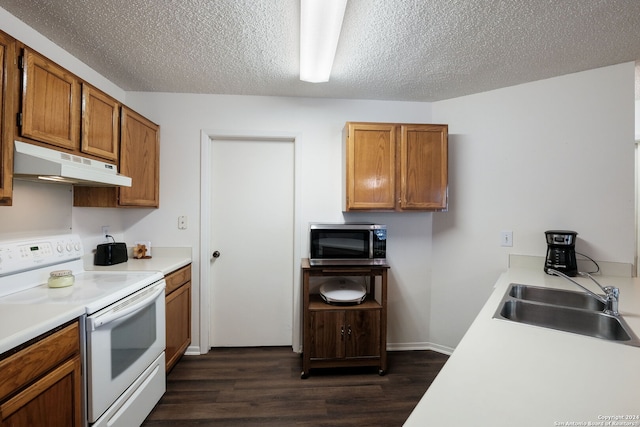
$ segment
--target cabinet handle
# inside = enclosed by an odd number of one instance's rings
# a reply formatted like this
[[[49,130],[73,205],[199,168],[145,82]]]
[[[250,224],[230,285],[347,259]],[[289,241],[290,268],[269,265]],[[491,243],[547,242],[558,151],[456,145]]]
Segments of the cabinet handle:
[[[351,339],[352,329],[351,330],[351,325],[348,325],[347,334],[349,338],[350,339]]]
[[[341,327],[341,340],[345,341],[344,340],[344,336],[345,332],[343,324]]]

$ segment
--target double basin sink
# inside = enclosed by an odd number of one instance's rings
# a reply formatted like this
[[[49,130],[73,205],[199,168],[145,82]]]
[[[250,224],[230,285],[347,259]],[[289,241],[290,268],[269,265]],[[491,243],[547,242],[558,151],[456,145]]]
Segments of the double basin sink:
[[[640,347],[640,341],[621,316],[604,312],[605,306],[603,302],[584,292],[532,286],[511,283],[493,317],[510,321],[574,333],[633,346]]]

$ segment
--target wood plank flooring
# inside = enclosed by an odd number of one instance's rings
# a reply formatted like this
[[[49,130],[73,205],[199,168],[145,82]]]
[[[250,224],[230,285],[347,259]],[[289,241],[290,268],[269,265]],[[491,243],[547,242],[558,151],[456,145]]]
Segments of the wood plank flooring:
[[[171,426],[260,426],[270,427],[301,426],[305,427],[370,426],[401,426],[449,357],[433,351],[405,351],[388,353],[388,373],[382,377],[377,374],[377,368],[313,369],[308,379],[301,379],[301,357],[288,347],[257,347],[253,348],[217,348],[202,356],[184,356],[167,377],[167,391],[142,426],[148,427]]]

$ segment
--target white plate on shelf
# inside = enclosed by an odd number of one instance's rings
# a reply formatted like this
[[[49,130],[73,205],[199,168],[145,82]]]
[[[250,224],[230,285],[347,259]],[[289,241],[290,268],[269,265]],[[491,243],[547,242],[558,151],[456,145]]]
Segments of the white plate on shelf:
[[[366,290],[363,285],[352,280],[344,278],[334,278],[323,283],[320,287],[319,292],[324,301],[330,304],[360,304],[366,299]]]

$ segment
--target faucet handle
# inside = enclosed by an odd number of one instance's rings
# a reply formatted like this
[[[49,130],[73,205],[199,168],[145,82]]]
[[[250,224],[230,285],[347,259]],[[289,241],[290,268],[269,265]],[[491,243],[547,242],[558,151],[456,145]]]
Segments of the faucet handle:
[[[619,295],[619,288],[611,286],[607,286],[602,289],[605,291],[606,297],[607,302],[605,312],[608,312],[614,315],[619,315],[618,309]]]
[[[611,286],[607,286],[603,288],[603,289],[607,295],[610,295],[617,299],[619,296],[619,288]]]

